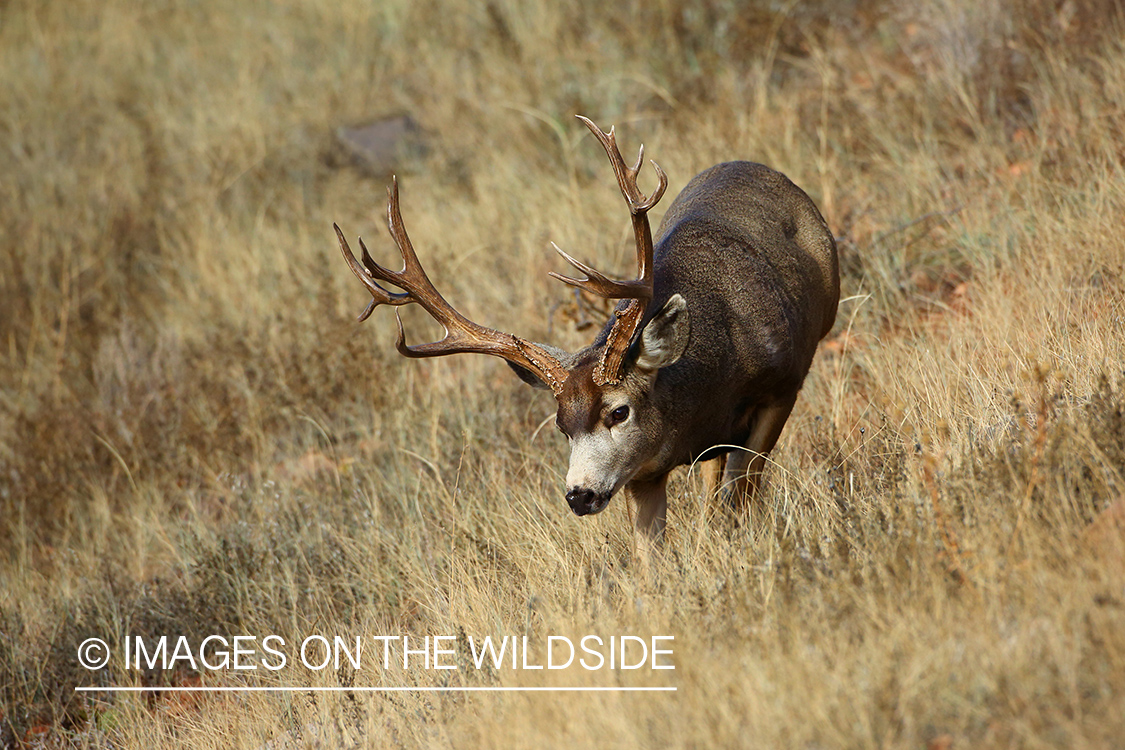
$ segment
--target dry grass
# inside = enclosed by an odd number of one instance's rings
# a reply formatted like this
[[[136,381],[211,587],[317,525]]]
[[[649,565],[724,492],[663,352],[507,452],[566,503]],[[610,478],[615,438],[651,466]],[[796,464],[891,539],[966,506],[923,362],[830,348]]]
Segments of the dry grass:
[[[0,652],[0,745],[16,747],[597,746],[692,747],[1116,747],[1125,740],[1125,262],[1121,238],[1125,201],[1125,53],[1117,4],[1002,0],[774,7],[728,3],[483,3],[33,3],[0,3]],[[774,459],[765,517],[740,528],[711,513],[694,475],[673,481],[669,550],[652,582],[635,575],[621,502],[596,519],[574,519],[561,499],[565,446],[542,422],[553,406],[487,357],[409,363],[395,354],[389,313],[356,327],[364,295],[336,254],[333,220],[390,258],[379,220],[385,184],[333,163],[330,135],[338,125],[405,109],[428,130],[432,149],[402,170],[405,222],[438,283],[472,318],[574,349],[586,342],[566,290],[548,280],[548,239],[608,268],[628,264],[627,223],[601,154],[572,114],[619,126],[626,145],[642,139],[671,176],[670,194],[712,162],[747,157],[780,168],[812,194],[840,239],[845,294],[837,329],[823,347]],[[677,694],[319,694],[195,696],[194,700],[75,695],[75,684],[193,684],[191,672],[85,672],[73,655],[85,637],[272,633],[296,642],[308,634],[675,634],[674,673],[313,673],[293,668],[253,678],[263,684],[675,684]],[[430,331],[422,316],[406,315],[413,337]],[[208,684],[240,684],[241,676],[218,674]]]

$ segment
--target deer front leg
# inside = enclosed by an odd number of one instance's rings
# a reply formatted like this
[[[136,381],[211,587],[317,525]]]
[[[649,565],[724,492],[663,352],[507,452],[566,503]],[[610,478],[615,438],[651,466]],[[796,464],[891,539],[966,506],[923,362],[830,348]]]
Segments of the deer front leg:
[[[634,481],[625,485],[624,491],[631,510],[634,526],[634,541],[638,555],[646,566],[655,549],[661,548],[666,521],[667,499],[666,487],[668,475],[666,474],[656,480],[644,482]]]

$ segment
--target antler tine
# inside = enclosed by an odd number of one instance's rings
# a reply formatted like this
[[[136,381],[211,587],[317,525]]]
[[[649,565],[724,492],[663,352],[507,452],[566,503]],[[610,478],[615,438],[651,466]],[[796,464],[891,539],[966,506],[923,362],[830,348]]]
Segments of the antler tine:
[[[448,303],[432,284],[418,259],[403,222],[400,211],[397,179],[388,187],[387,227],[405,263],[401,271],[392,271],[374,262],[361,238],[362,264],[355,258],[338,226],[334,225],[344,258],[353,272],[370,292],[372,299],[358,320],[366,320],[378,305],[400,306],[416,302],[443,327],[445,334],[441,340],[412,346],[406,344],[404,326],[396,312],[398,330],[396,349],[405,356],[415,358],[429,357],[460,353],[478,353],[499,356],[534,373],[550,387],[556,395],[560,393],[568,373],[558,360],[541,347],[512,335],[481,326],[466,318]],[[389,291],[378,283],[377,279],[404,290],[400,293]]]
[[[631,166],[627,166],[616,143],[615,127],[611,127],[610,131],[604,132],[593,121],[581,115],[577,115],[601,144],[609,159],[623,195],[629,205],[632,214],[636,215],[645,213],[659,202],[667,187],[667,175],[657,163],[651,162],[658,176],[658,186],[647,199],[639,188],[637,182],[644,155],[644,145],[640,145],[637,161]]]
[[[629,299],[646,298],[651,295],[651,290],[640,280],[624,281],[611,279],[605,276],[595,269],[571,256],[552,242],[553,249],[568,262],[586,275],[587,279],[577,279],[565,276],[552,271],[547,272],[550,276],[567,284],[584,290],[607,299]]]
[[[337,236],[342,254],[353,273],[364,285],[373,297],[371,302],[358,319],[361,322],[367,319],[376,307],[381,304],[397,306],[415,302],[408,293],[394,293],[384,288],[376,282],[374,278],[380,278],[385,281],[390,281],[386,276],[393,274],[373,262],[361,238],[360,243],[363,260],[363,266],[356,259],[338,225],[334,223],[333,227]]]
[[[404,260],[404,268],[398,275],[403,276],[412,275],[424,282],[423,286],[430,292],[440,298],[421,265],[407,233],[401,216],[397,176],[392,175],[392,183],[387,189],[388,196],[387,213],[387,227]]]

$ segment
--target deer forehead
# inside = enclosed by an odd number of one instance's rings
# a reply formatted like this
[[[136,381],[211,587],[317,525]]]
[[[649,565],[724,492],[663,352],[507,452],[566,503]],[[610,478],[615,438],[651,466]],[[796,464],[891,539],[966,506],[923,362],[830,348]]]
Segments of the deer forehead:
[[[638,400],[633,379],[627,378],[618,384],[601,386],[595,384],[592,377],[593,367],[579,367],[571,372],[558,398],[557,424],[563,432],[572,437],[593,432],[598,426],[605,412],[624,404],[632,404]]]
[[[558,409],[556,419],[559,428],[570,437],[590,432],[595,428],[604,406],[603,389],[594,384],[587,368],[581,368],[570,373],[558,398]]]

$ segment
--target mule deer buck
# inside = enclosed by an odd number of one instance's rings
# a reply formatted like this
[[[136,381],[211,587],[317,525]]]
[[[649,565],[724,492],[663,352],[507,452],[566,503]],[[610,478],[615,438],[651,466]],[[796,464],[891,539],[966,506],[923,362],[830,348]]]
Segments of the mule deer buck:
[[[361,239],[362,265],[356,260],[338,226],[334,225],[345,260],[373,298],[358,320],[365,320],[377,306],[417,303],[446,329],[441,341],[409,346],[399,318],[396,349],[408,358],[479,352],[504,358],[525,382],[552,390],[557,402],[556,426],[569,438],[571,451],[565,497],[576,515],[597,514],[622,487],[631,504],[638,547],[645,549],[662,538],[666,515],[666,483],[672,468],[713,458],[708,473],[711,484],[721,479],[725,494],[740,508],[756,493],[768,454],[777,441],[812,362],[818,342],[833,326],[840,292],[835,240],[811,199],[782,174],[754,162],[728,162],[711,167],[691,180],[666,212],[654,246],[647,215],[667,188],[667,175],[653,162],[659,183],[647,198],[637,185],[645,148],[632,166],[627,166],[617,147],[613,128],[606,134],[590,120],[580,117],[605,149],[631,214],[639,273],[635,280],[615,280],[554,248],[586,278],[553,277],[600,297],[619,300],[614,316],[591,345],[574,354],[475,324],[456,311],[433,286],[415,253],[400,215],[397,180],[388,189],[388,228],[404,260],[403,271],[393,272],[373,261]],[[403,290],[389,291],[380,281]]]

